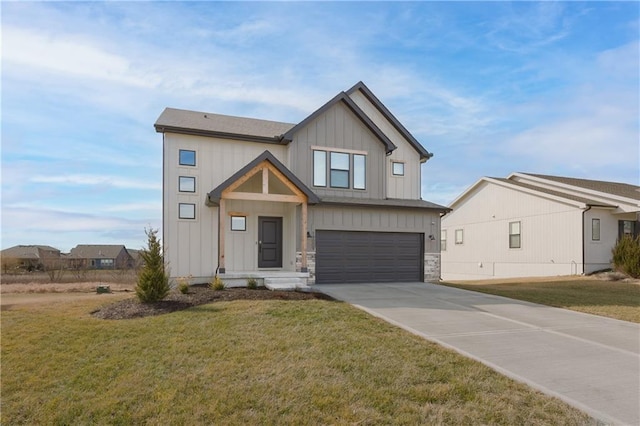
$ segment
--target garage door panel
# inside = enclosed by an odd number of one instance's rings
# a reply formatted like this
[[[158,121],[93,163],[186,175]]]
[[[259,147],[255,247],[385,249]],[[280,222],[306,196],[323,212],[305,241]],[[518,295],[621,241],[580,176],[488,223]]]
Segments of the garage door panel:
[[[423,242],[424,235],[419,233],[396,233],[341,231],[333,231],[317,230],[316,235],[316,283],[339,283],[409,281],[421,281],[423,266]]]

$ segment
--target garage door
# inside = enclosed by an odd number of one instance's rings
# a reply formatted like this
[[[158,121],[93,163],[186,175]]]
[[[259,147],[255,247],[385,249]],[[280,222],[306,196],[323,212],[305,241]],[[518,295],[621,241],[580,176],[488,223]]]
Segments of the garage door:
[[[414,233],[358,232],[318,230],[316,234],[316,283],[394,282],[423,281],[423,248],[424,234]]]

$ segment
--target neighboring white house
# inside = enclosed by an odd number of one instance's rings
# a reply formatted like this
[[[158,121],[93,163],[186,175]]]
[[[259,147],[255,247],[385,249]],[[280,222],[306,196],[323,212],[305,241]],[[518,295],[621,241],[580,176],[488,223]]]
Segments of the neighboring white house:
[[[611,252],[618,238],[624,234],[637,235],[640,230],[640,187],[629,184],[525,173],[513,173],[507,178],[483,177],[451,203],[453,211],[443,216],[441,233],[442,275],[443,280],[475,280],[479,279],[587,274],[611,267]]]
[[[440,217],[448,208],[421,199],[421,165],[432,156],[361,81],[345,92],[341,92],[299,123],[286,123],[167,108],[157,120],[154,128],[163,135],[163,243],[171,277],[192,276],[193,282],[207,282],[217,274],[228,284],[235,280],[242,285],[247,277],[277,279],[298,278],[318,283],[387,281],[418,281],[440,277]]]

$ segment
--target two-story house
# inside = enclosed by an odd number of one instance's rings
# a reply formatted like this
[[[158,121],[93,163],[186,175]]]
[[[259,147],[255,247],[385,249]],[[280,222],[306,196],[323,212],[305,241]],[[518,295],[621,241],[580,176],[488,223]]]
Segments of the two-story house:
[[[208,282],[216,273],[227,282],[248,277],[301,277],[315,283],[414,281],[438,279],[440,274],[440,214],[450,209],[421,199],[421,165],[432,156],[393,115],[363,83],[359,82],[346,92],[342,92],[297,124],[277,122],[166,108],[155,124],[156,131],[163,134],[163,238],[165,255],[172,278],[192,275],[194,282]]]

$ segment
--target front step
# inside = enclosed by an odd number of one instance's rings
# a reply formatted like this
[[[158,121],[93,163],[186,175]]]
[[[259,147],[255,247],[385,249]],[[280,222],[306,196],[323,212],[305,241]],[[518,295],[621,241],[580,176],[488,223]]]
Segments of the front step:
[[[291,277],[264,277],[264,285],[267,289],[271,290],[292,291],[298,290],[303,291],[308,291],[311,289],[307,284],[307,278]]]

